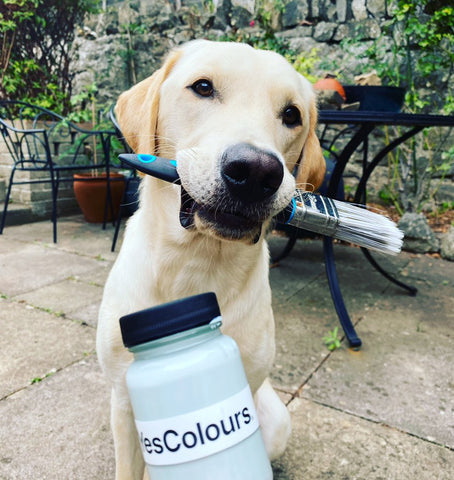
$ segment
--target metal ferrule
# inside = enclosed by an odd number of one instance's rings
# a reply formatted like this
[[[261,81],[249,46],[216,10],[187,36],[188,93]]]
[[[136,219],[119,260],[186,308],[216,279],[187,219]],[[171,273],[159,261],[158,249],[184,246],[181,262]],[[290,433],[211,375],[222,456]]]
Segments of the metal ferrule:
[[[298,228],[309,230],[316,233],[329,236],[334,236],[337,230],[339,223],[339,215],[333,200],[329,198],[300,190],[297,190],[291,204],[287,209],[287,217],[285,223],[289,224]]]

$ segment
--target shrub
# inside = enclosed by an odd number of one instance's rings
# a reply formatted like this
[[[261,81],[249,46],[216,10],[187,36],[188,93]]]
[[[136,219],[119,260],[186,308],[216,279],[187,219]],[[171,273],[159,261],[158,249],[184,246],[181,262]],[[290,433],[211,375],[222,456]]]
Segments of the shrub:
[[[0,82],[0,98],[18,99],[35,103],[63,114],[69,112],[72,87],[72,77],[69,67],[72,57],[71,49],[77,26],[82,24],[84,18],[87,13],[96,11],[99,0],[4,0],[0,4],[0,40],[1,48],[0,67],[1,71]]]

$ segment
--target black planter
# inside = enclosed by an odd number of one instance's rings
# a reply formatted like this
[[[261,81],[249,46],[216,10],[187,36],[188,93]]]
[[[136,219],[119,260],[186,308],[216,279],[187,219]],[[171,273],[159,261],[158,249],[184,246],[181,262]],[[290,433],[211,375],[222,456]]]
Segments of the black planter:
[[[126,189],[124,195],[121,208],[121,213],[123,217],[129,217],[137,210],[139,201],[139,193],[140,177],[133,177],[127,181],[126,185]]]
[[[405,98],[405,89],[400,87],[382,86],[347,86],[343,86],[347,97],[346,102],[348,104],[358,102],[360,103],[359,110],[364,111],[391,112],[400,112]]]

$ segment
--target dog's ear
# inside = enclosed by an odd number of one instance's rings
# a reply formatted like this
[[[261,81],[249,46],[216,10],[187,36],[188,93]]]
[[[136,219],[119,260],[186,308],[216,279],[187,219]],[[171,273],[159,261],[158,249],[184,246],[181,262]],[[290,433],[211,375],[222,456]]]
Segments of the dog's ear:
[[[137,153],[156,153],[156,131],[159,108],[160,96],[160,87],[167,77],[175,64],[182,55],[182,50],[172,50],[161,68],[155,72],[152,76],[147,78],[120,95],[115,108],[115,112],[121,131],[130,147]]]
[[[316,128],[318,116],[315,97],[314,95],[310,105],[310,112],[309,133],[303,148],[296,177],[296,183],[298,188],[310,191],[315,191],[319,188],[323,181],[326,169],[326,164],[319,141],[316,134]]]

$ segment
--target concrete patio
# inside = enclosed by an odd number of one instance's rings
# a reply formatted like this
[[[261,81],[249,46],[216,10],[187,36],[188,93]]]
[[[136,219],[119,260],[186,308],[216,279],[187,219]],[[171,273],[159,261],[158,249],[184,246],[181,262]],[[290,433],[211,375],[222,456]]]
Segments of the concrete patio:
[[[293,418],[293,436],[286,454],[273,464],[276,480],[379,480],[452,480],[454,476],[454,264],[429,256],[404,253],[395,258],[379,258],[388,268],[418,288],[419,294],[412,298],[379,275],[364,259],[359,249],[341,245],[334,246],[340,281],[348,309],[363,343],[361,350],[353,352],[343,340],[341,347],[330,353],[322,340],[338,323],[325,278],[321,240],[300,240],[290,256],[270,271],[276,321],[277,355],[271,380],[287,403]],[[117,254],[110,252],[113,226],[103,231],[100,226],[86,223],[80,215],[61,218],[58,223],[59,242],[53,245],[50,221],[6,227],[0,243],[0,479],[104,480],[113,478],[114,462],[109,420],[109,393],[96,360],[95,335],[97,313],[105,280]],[[271,237],[272,251],[278,251],[286,241],[280,237]]]

